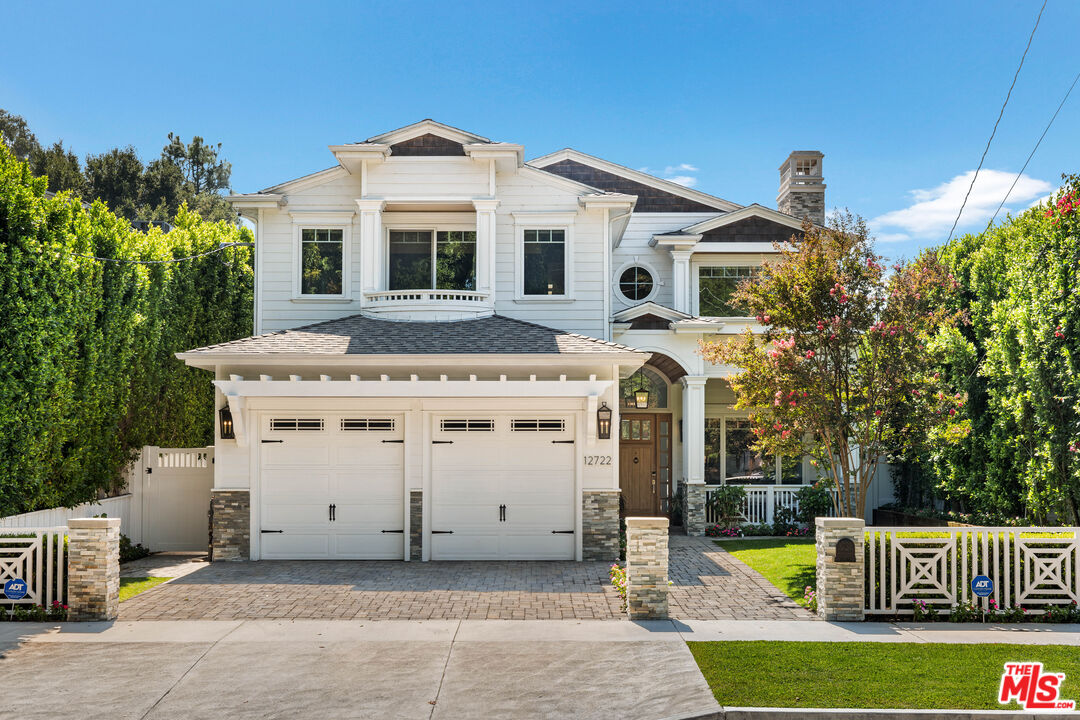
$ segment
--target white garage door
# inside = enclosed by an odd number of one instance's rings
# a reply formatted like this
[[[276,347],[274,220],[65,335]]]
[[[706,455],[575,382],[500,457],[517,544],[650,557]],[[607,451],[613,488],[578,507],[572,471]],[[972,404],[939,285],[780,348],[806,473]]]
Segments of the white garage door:
[[[574,433],[571,416],[553,416],[488,414],[433,417],[432,459],[431,558],[435,560],[504,559],[569,560],[575,557]]]
[[[266,559],[402,559],[404,551],[403,460],[403,425],[401,416],[368,414],[308,416],[274,415],[262,418],[260,481],[261,558]]]

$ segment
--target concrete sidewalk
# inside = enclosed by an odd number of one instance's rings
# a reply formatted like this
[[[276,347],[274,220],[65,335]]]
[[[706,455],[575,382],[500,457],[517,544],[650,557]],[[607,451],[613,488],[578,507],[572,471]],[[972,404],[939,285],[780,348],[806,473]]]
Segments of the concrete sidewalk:
[[[855,622],[851,623],[783,621],[671,621],[683,639],[689,641],[752,641],[869,642],[896,643],[894,642],[977,644],[987,643],[1080,646],[1080,624],[1038,624],[1034,623],[1012,624],[990,623],[913,623]]]
[[[172,621],[65,624],[58,626],[9,623],[0,626],[0,684],[5,712],[19,718],[53,718],[68,715],[74,707],[82,717],[121,718],[428,718],[498,717],[658,718],[717,705],[679,633],[668,622],[651,625],[604,621],[256,621]]]

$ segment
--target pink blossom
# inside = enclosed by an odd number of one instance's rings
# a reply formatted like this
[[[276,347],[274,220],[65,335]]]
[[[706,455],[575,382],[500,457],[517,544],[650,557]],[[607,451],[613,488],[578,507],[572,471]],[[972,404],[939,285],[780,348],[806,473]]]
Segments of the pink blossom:
[[[815,352],[812,350],[808,350],[805,355],[806,359],[811,359],[815,356]]]

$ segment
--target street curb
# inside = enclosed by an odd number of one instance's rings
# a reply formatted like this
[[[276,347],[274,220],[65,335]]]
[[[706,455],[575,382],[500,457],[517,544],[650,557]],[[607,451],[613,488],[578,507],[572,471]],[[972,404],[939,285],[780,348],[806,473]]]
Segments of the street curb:
[[[1036,718],[1043,720],[1080,720],[1080,714],[1073,712],[1050,713],[1044,712],[1001,710],[894,709],[810,708],[766,708],[744,707],[719,707],[698,712],[667,717],[661,720],[879,720],[994,720],[1006,720]]]

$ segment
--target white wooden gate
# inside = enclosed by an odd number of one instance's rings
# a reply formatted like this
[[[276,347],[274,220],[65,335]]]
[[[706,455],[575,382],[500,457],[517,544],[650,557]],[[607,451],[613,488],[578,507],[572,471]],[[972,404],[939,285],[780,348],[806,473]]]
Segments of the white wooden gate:
[[[66,526],[47,528],[21,528],[0,530],[0,603],[35,604],[49,607],[55,599],[63,603],[66,598],[64,572],[66,565],[65,546]],[[23,580],[27,585],[25,597],[17,600],[7,598],[3,593],[4,584],[15,579]]]
[[[145,546],[154,551],[193,551],[206,550],[208,545],[208,514],[214,478],[213,462],[214,448],[162,448],[148,445],[143,452],[141,462],[142,468],[141,521]]]

